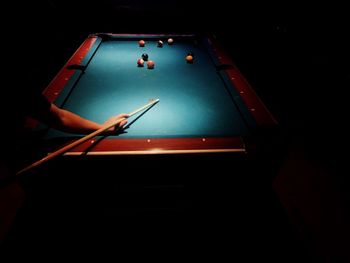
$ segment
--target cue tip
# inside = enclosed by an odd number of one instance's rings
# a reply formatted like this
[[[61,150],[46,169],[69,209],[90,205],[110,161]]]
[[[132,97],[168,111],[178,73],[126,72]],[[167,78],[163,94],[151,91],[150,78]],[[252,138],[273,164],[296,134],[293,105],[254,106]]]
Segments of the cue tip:
[[[159,102],[160,99],[158,98],[156,99],[150,99],[149,102],[150,105],[154,105]]]

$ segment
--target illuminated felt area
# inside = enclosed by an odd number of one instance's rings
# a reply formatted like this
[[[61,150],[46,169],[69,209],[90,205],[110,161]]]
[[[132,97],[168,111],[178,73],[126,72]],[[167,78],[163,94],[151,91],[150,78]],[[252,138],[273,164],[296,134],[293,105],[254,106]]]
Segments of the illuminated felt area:
[[[192,38],[174,39],[174,45],[165,44],[161,48],[157,46],[159,38],[157,37],[146,39],[145,47],[139,47],[137,37],[115,37],[104,41],[99,38],[81,64],[87,67],[83,75],[78,69],[67,86],[56,100],[57,104],[82,116],[95,121],[101,123],[111,116],[124,112],[128,113],[145,104],[152,98],[159,98],[160,102],[139,118],[139,114],[129,120],[130,125],[120,137],[182,137],[211,136],[235,136],[248,133],[247,121],[251,123],[251,117],[248,112],[239,108],[234,99],[237,95],[232,83],[225,81],[224,72],[220,72],[216,67],[216,59],[212,54],[209,45],[203,40],[195,44]],[[137,67],[137,60],[146,52],[155,63],[155,69],[148,69],[146,65],[142,67]],[[193,52],[195,61],[191,64],[186,62],[185,58],[189,52]],[[48,133],[48,137],[63,136],[63,133],[52,130]]]

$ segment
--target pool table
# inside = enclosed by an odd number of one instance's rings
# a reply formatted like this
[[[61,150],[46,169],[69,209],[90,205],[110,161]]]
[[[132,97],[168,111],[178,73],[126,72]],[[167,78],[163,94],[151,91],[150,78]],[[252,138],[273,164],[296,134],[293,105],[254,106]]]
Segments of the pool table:
[[[160,99],[154,106],[130,118],[123,132],[112,136],[93,138],[68,151],[65,155],[144,155],[177,154],[222,153],[230,152],[247,154],[246,140],[257,128],[274,126],[277,122],[231,60],[225,53],[215,37],[191,35],[129,34],[98,33],[89,35],[44,91],[44,95],[58,106],[97,122],[102,123],[110,117],[122,113],[129,113],[147,103],[151,99]],[[44,139],[49,144],[57,148],[75,140],[77,136],[52,129],[48,129]],[[153,60],[156,66],[150,70],[145,63],[143,67],[137,66],[137,61],[144,53],[148,54],[148,60]],[[185,58],[190,51],[195,59],[190,64]],[[142,48],[139,44],[139,40],[144,40],[145,44]],[[162,47],[158,46],[159,39],[165,43]],[[167,43],[169,38],[175,41],[171,44]]]

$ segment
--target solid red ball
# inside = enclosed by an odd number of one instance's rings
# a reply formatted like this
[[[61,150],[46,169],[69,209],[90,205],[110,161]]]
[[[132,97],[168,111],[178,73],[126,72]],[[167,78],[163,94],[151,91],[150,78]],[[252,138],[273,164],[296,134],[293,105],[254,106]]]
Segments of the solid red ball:
[[[141,67],[144,66],[144,60],[141,58],[137,60],[137,65]]]
[[[146,46],[145,45],[145,41],[144,40],[140,40],[139,42],[139,46],[142,47]]]

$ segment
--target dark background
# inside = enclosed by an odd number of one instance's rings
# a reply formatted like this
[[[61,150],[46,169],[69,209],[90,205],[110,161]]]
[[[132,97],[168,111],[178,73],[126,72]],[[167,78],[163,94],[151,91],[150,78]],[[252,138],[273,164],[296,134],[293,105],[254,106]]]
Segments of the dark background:
[[[344,262],[348,256],[344,248],[347,241],[349,202],[349,188],[346,147],[348,135],[345,127],[348,121],[346,94],[350,86],[349,45],[348,37],[350,21],[345,7],[334,2],[326,4],[307,4],[294,1],[277,1],[257,3],[253,1],[225,1],[219,0],[206,3],[198,1],[125,1],[101,0],[96,2],[47,0],[21,3],[12,3],[9,10],[10,18],[3,22],[3,42],[10,45],[5,48],[5,56],[10,56],[9,68],[24,72],[26,77],[30,78],[30,87],[27,86],[27,78],[19,79],[10,75],[15,89],[19,91],[24,88],[42,91],[50,81],[89,34],[99,32],[128,33],[196,33],[215,35],[251,85],[278,121],[282,132],[281,142],[285,150],[273,185],[281,205],[279,213],[287,215],[280,224],[287,227],[286,236],[281,242],[291,239],[289,253],[296,252],[289,258],[291,262],[310,262],[310,258],[327,262]]]
[[[349,80],[348,60],[349,56],[347,35],[349,23],[345,7],[337,4],[325,4],[309,5],[295,1],[280,3],[276,1],[257,4],[252,1],[234,2],[230,3],[220,0],[213,3],[197,3],[193,1],[111,1],[103,0],[96,3],[86,3],[82,1],[59,1],[51,0],[32,3],[13,3],[8,20],[3,24],[10,34],[4,41],[10,43],[12,61],[34,79],[37,89],[43,89],[87,36],[91,33],[100,32],[139,33],[207,33],[216,35],[245,76],[280,122],[305,126],[299,133],[303,134],[312,128],[318,131],[309,136],[324,136],[325,131],[334,133],[344,110],[341,93],[345,90]]]

